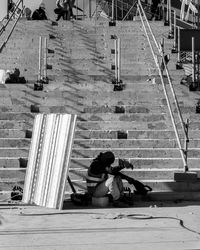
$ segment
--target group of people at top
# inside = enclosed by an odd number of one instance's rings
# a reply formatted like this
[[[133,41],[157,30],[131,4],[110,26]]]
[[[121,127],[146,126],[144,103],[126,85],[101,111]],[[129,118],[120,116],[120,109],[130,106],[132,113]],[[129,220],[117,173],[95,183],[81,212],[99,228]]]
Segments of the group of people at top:
[[[56,0],[56,7],[54,11],[57,16],[56,21],[60,20],[60,18],[63,18],[63,20],[69,20],[72,18],[74,18],[73,12],[73,8],[75,0]],[[32,15],[32,20],[47,20],[47,17],[45,11],[45,4],[43,3],[41,3],[38,9],[35,10]]]
[[[83,10],[79,8],[74,5],[75,1],[76,0],[56,0],[56,7],[54,10],[55,14],[57,14],[56,22],[57,20],[58,22],[61,18],[64,20],[69,20],[74,17],[73,11],[73,7],[75,7],[81,11]],[[24,13],[27,19],[32,20],[46,20],[48,19],[46,13],[45,4],[43,3],[41,3],[37,9],[32,12],[29,8],[25,8]]]

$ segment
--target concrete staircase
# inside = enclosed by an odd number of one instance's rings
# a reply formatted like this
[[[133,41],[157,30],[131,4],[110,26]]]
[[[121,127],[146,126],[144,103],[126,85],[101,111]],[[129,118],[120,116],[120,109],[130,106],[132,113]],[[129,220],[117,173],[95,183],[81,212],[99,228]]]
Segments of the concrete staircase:
[[[124,171],[128,175],[140,180],[152,187],[154,191],[148,198],[153,199],[197,199],[200,188],[200,182],[176,183],[173,179],[174,172],[183,170],[181,156],[178,148],[161,85],[152,79],[157,78],[158,73],[152,58],[147,40],[142,30],[141,22],[118,22],[116,27],[109,27],[107,22],[103,20],[90,20],[70,22],[59,22],[59,26],[53,26],[48,22],[22,21],[18,25],[1,56],[0,68],[9,69],[16,67],[20,69],[22,75],[29,80],[27,84],[13,84],[1,85],[0,116],[0,192],[9,194],[14,184],[23,186],[29,149],[32,125],[35,113],[39,112],[52,113],[56,112],[65,113],[78,113],[78,118],[73,149],[71,158],[70,175],[76,189],[81,191],[85,189],[85,176],[88,167],[93,158],[103,151],[111,150],[115,153],[116,161],[120,158],[126,158],[134,164],[134,171]],[[195,112],[193,104],[196,93],[188,93],[188,89],[176,84],[176,89],[184,117],[190,117],[191,121],[190,130],[190,147],[188,157],[188,162],[190,169],[199,172],[199,140],[200,136],[198,116]],[[41,34],[48,37],[48,47],[53,50],[55,54],[49,54],[47,63],[53,67],[48,72],[50,83],[44,86],[44,91],[33,91],[33,83],[37,80],[38,60],[38,41]],[[111,82],[115,73],[111,69],[114,59],[111,51],[114,47],[114,42],[110,37],[114,34],[122,38],[122,79],[125,84],[125,89],[121,92],[114,92]],[[154,26],[158,36],[162,36],[164,29],[162,22],[155,22]],[[172,75],[177,82],[180,77],[180,73]],[[49,34],[54,35],[55,39],[49,39]]]

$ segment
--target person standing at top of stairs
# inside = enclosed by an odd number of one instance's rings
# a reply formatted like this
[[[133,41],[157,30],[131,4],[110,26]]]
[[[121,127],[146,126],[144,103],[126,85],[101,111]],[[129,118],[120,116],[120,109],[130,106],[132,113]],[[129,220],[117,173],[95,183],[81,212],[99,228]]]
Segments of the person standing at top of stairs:
[[[152,16],[151,16],[150,20],[153,20],[154,17],[157,21],[159,15],[158,8],[158,6],[161,2],[161,0],[152,0],[151,11]]]
[[[55,14],[57,14],[58,15],[56,21],[59,21],[62,16],[63,20],[69,20],[70,18],[70,0],[57,0],[56,3],[56,7],[58,7],[54,10]]]

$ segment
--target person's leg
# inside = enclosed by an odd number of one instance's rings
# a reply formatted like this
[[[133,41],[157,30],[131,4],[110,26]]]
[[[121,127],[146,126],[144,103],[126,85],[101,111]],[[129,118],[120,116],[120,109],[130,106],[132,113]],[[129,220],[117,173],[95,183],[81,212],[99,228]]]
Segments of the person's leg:
[[[101,182],[103,183],[98,184],[96,188],[95,187],[95,191],[94,191],[92,196],[97,197],[102,197],[106,195],[109,191],[109,189],[106,185],[106,181]]]
[[[62,16],[61,12],[60,14],[57,15],[57,17],[56,21],[59,21]]]
[[[112,195],[113,200],[118,200],[122,195],[123,197],[123,184],[121,178],[118,176],[112,176],[97,186],[93,195],[93,196],[98,197],[102,197],[109,193]]]

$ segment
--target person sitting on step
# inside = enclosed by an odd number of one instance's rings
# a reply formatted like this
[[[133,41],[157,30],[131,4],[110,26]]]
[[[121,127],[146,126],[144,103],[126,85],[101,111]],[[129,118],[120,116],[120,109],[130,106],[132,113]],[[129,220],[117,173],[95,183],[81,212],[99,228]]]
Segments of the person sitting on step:
[[[89,167],[86,180],[87,182],[87,188],[88,192],[91,197],[103,197],[109,194],[110,199],[113,203],[113,206],[119,207],[127,204],[132,205],[132,204],[131,200],[126,198],[124,195],[124,189],[122,179],[118,173],[123,169],[126,168],[132,168],[133,170],[133,165],[128,162],[129,161],[123,160],[118,161],[120,162],[119,166],[112,167],[112,163],[113,164],[115,160],[115,156],[114,155],[111,151],[106,151],[108,152],[101,153],[94,159]]]
[[[32,15],[32,20],[47,20],[47,17],[45,11],[45,4],[43,3],[41,3],[38,9],[35,10]]]

